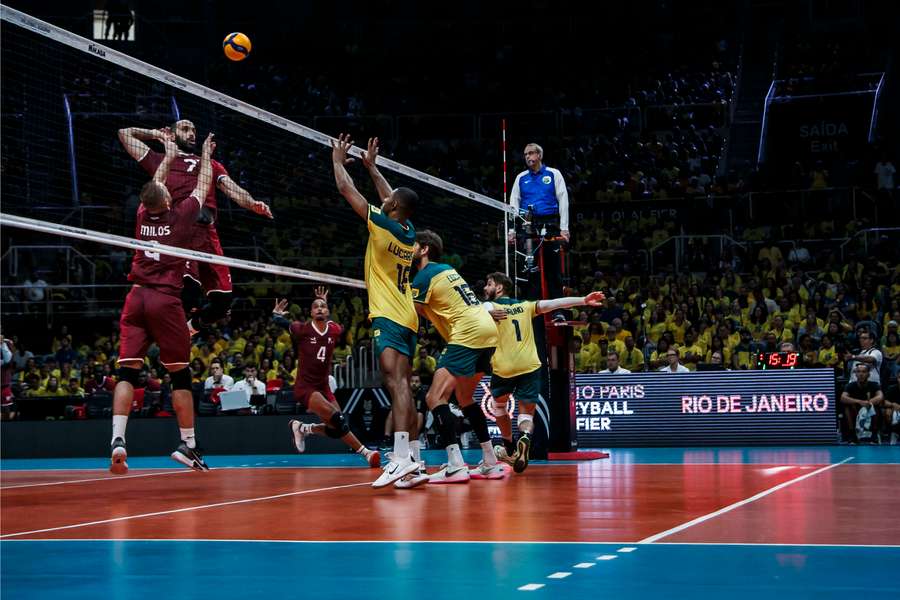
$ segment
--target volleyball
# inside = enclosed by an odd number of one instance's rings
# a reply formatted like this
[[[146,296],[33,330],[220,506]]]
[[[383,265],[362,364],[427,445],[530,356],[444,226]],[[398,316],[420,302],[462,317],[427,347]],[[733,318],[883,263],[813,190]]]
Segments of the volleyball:
[[[234,32],[227,35],[223,42],[223,49],[227,58],[233,61],[241,61],[248,57],[251,49],[251,41],[245,34],[238,32]]]

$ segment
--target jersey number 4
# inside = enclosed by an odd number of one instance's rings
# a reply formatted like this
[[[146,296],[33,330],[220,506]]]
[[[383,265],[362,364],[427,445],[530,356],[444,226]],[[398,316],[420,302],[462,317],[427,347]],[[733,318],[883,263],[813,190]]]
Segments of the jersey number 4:
[[[318,349],[316,356],[319,361],[324,362],[325,362],[326,358],[326,348],[327,347],[323,346]]]

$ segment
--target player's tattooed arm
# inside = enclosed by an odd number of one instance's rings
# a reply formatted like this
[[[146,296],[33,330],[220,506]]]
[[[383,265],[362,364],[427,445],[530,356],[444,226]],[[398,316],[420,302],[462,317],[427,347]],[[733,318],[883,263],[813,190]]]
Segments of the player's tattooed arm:
[[[341,134],[337,140],[332,142],[332,159],[336,185],[340,194],[346,199],[356,213],[363,219],[368,220],[369,204],[356,187],[346,169],[346,165],[352,163],[355,159],[348,157],[348,152],[353,143],[348,134]]]
[[[216,186],[227,196],[238,205],[259,215],[272,219],[273,217],[270,207],[264,202],[255,200],[249,192],[237,183],[229,176],[226,175],[220,178]]]
[[[216,145],[213,133],[209,133],[203,144],[201,156],[201,167],[198,176],[197,184],[192,195],[198,199],[201,205],[205,202],[212,183],[212,158]]]
[[[134,160],[141,161],[146,155],[150,149],[145,142],[149,140],[157,140],[164,143],[168,140],[174,140],[174,136],[169,128],[149,129],[134,127],[120,129],[118,132],[118,137],[123,147]]]
[[[367,151],[363,153],[361,157],[364,165],[368,171],[379,195],[379,200],[383,200],[391,196],[393,190],[387,181],[377,168],[376,163],[379,151],[378,147],[379,139],[377,137],[369,139],[368,144]]]

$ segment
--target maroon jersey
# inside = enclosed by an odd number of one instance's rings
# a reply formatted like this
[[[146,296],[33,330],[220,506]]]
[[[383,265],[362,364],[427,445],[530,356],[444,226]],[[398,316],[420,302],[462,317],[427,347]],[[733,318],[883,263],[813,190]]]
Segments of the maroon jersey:
[[[195,154],[187,154],[180,152],[170,165],[166,181],[166,186],[176,204],[186,199],[196,187],[200,168],[201,157]],[[223,165],[215,160],[211,160],[213,177],[213,181],[198,220],[201,224],[212,225],[215,221],[217,212],[216,195],[216,185],[222,177],[229,176]],[[153,176],[166,155],[150,150],[139,162],[149,175]]]
[[[295,321],[291,323],[290,331],[298,360],[298,373],[295,385],[300,386],[304,385],[316,387],[320,389],[328,389],[328,377],[331,371],[332,355],[343,330],[341,326],[331,321],[327,321],[324,333],[319,333],[312,320],[306,323]]]
[[[135,239],[185,248],[189,248],[193,232],[194,223],[200,210],[200,202],[192,196],[185,201],[175,204],[174,208],[162,213],[154,214],[148,213],[142,204],[138,209],[135,233]],[[183,285],[183,277],[185,269],[185,259],[161,254],[149,251],[135,251],[128,279],[137,284],[155,289],[161,292],[180,296]]]

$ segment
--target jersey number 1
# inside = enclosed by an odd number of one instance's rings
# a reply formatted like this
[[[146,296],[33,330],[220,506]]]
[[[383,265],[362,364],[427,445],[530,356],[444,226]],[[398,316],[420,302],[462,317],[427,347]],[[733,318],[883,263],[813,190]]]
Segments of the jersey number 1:
[[[518,320],[514,319],[512,321],[515,331],[516,339],[519,343],[520,342],[522,341],[522,337],[520,327]]]

